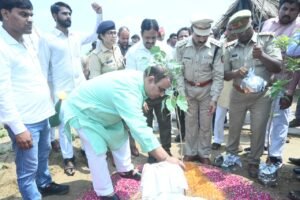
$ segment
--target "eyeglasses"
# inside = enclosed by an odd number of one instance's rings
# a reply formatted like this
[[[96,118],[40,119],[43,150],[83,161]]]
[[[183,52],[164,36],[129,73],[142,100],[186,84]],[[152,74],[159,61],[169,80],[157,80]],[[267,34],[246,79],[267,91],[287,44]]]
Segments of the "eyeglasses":
[[[108,31],[104,34],[113,35],[117,35],[117,32],[115,31]]]

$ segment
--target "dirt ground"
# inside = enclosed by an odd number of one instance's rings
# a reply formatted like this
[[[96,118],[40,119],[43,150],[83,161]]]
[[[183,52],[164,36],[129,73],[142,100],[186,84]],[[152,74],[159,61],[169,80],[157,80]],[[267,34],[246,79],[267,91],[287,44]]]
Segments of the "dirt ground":
[[[78,138],[76,138],[73,143],[75,148],[75,155],[77,159],[77,170],[75,175],[71,177],[64,174],[63,169],[62,158],[60,153],[52,152],[50,156],[50,170],[54,181],[58,183],[70,184],[70,193],[64,196],[52,196],[44,198],[46,200],[62,199],[69,200],[80,199],[84,192],[91,188],[91,181],[89,172],[84,159],[80,153],[80,143]],[[294,135],[290,137],[290,143],[285,145],[284,156],[284,166],[280,169],[278,186],[273,188],[264,186],[257,183],[257,180],[252,180],[254,185],[255,183],[264,190],[270,192],[274,198],[282,200],[287,199],[287,195],[290,190],[295,190],[300,189],[300,183],[293,175],[292,170],[295,166],[288,162],[288,157],[300,157],[299,153],[300,137]],[[0,186],[1,190],[0,195],[0,199],[13,200],[21,199],[16,182],[16,177],[14,159],[14,153],[12,152],[9,138],[7,136],[0,139]],[[244,148],[249,146],[250,132],[246,125],[242,133],[241,144]],[[247,155],[243,152],[241,155],[244,166],[233,173],[249,178],[246,169],[246,159]],[[172,143],[172,150],[173,155],[179,157],[181,146],[177,143]],[[133,162],[136,164],[141,164],[145,162],[147,157],[143,154],[138,157],[133,157]],[[225,151],[224,145],[220,151],[213,151],[211,159],[213,160],[215,156]],[[172,136],[174,140],[177,130],[173,125],[173,130],[174,134]],[[292,132],[300,133],[300,129],[293,129]],[[263,155],[262,161],[265,161],[267,155]],[[226,131],[226,137],[227,135],[227,129]],[[112,172],[113,168],[111,168]]]

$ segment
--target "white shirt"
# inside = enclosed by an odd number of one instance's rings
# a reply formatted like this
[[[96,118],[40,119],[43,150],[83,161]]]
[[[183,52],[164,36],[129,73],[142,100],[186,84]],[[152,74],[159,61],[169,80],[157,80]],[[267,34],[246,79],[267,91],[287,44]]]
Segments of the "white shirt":
[[[63,32],[55,28],[49,35],[42,36],[39,47],[39,57],[41,62],[42,68],[44,75],[48,78],[48,82],[53,96],[56,103],[58,98],[56,93],[63,91],[69,94],[74,88],[78,86],[86,80],[83,73],[81,62],[81,46],[85,44],[93,42],[97,39],[97,35],[96,30],[98,26],[102,20],[102,14],[98,14],[97,19],[96,26],[92,33],[88,35],[82,35],[70,32],[67,37]]]
[[[131,47],[126,54],[126,69],[132,69],[140,71],[144,71],[149,65],[153,59],[153,55],[151,53],[149,49],[145,48],[145,47],[142,40],[136,44]],[[155,46],[158,46],[163,51],[167,54],[167,59],[170,60],[171,60],[173,56],[171,47],[168,46],[159,41],[156,41]]]
[[[0,74],[0,121],[8,125],[15,134],[20,134],[26,130],[25,124],[31,124],[39,122],[46,119],[55,113],[54,111],[47,82],[42,73],[39,61],[35,50],[32,41],[28,40],[29,37],[24,37],[24,42],[20,43],[8,34],[7,31],[0,27]]]

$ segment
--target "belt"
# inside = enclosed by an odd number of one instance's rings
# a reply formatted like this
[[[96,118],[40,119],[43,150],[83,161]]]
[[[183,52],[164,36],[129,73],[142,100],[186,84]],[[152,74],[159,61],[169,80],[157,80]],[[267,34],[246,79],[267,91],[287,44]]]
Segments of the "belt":
[[[213,80],[211,79],[203,82],[197,82],[197,83],[190,81],[186,80],[186,82],[190,84],[191,86],[200,87],[204,87],[213,82]]]

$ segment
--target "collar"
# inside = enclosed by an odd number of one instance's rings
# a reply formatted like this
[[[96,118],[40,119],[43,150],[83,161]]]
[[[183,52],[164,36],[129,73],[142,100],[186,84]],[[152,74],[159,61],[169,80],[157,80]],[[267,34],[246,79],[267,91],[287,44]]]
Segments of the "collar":
[[[103,43],[102,40],[98,40],[97,44],[98,44],[95,50],[95,53],[105,52],[110,51],[115,51],[117,47],[117,45],[115,44],[112,49],[108,49]]]
[[[257,43],[258,39],[258,34],[255,32],[254,32],[251,38],[248,42],[247,44],[240,43],[239,40],[236,40],[236,44],[233,46],[237,47],[235,46],[239,45],[243,47],[246,46],[251,43]]]
[[[192,40],[192,36],[193,35],[189,36],[190,37],[186,39],[188,40],[186,45],[187,47],[194,46],[193,39]],[[205,46],[209,48],[211,48],[210,37],[208,37],[207,41],[205,43],[201,48]]]
[[[69,29],[68,36],[67,36],[60,30],[56,28],[54,28],[52,32],[55,36],[60,36],[69,37],[69,36],[73,34],[71,33]]]
[[[19,45],[20,43],[11,36],[1,25],[0,28],[0,34],[3,40],[3,42],[4,40],[6,44],[11,45]]]

